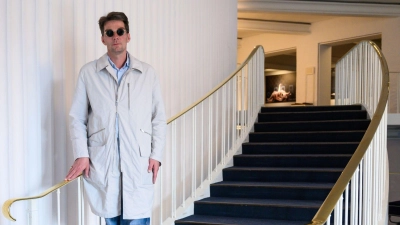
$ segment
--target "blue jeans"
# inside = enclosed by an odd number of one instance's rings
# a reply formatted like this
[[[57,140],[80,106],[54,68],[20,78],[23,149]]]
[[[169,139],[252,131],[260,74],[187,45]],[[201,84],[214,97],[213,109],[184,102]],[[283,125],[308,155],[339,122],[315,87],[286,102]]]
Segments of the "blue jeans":
[[[121,215],[116,217],[110,218],[105,218],[106,224],[107,225],[150,225],[150,218],[144,218],[140,219],[128,220],[122,219],[122,217]]]

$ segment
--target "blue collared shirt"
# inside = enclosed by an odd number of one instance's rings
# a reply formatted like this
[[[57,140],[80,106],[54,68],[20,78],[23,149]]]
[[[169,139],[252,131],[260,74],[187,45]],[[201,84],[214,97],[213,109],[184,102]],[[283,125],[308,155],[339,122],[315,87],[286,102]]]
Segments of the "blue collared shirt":
[[[112,61],[108,55],[108,60],[113,69],[116,71],[117,81],[118,79],[118,85],[119,85],[122,79],[123,75],[129,68],[130,62],[129,55],[127,52],[127,58],[125,63],[123,67],[121,68],[117,68],[117,67]]]
[[[129,54],[127,52],[127,58],[125,63],[123,67],[121,68],[117,68],[117,67],[112,61],[108,55],[108,60],[113,69],[116,71],[116,74],[118,82],[118,86],[120,85],[122,78],[125,73],[129,68],[130,62]],[[116,136],[118,139],[119,135],[118,119],[118,115],[116,118]],[[118,143],[118,147],[119,149],[119,145]]]

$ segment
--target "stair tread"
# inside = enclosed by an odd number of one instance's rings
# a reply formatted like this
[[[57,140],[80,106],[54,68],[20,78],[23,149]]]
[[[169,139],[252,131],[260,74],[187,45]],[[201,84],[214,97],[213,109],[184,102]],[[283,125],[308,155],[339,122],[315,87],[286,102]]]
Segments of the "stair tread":
[[[365,130],[343,130],[341,131],[291,131],[267,132],[250,132],[250,134],[292,134],[297,133],[305,134],[310,133],[308,134],[313,134],[318,133],[316,134],[327,133],[346,133],[363,132],[364,134]]]
[[[364,110],[334,110],[330,111],[326,110],[328,111],[297,111],[275,112],[261,112],[258,114],[269,114],[267,115],[277,114],[282,115],[284,118],[284,115],[297,114],[313,114],[330,113],[343,113],[360,112],[367,112]]]
[[[260,219],[249,218],[231,217],[216,216],[200,215],[193,215],[179,220],[175,222],[177,224],[185,222],[191,222],[194,224],[198,224],[223,225],[303,225],[310,221],[294,221],[282,220]]]
[[[311,121],[285,121],[267,122],[257,122],[254,124],[280,124],[285,123],[283,124],[297,123],[295,124],[304,123],[325,123],[330,122],[334,123],[347,122],[368,122],[371,120],[367,119],[350,119],[346,120],[323,120]]]
[[[353,144],[359,144],[359,142],[283,142],[285,143],[279,142],[247,142],[242,144],[243,145],[280,145],[278,146],[285,145],[336,145]]]
[[[287,110],[287,109],[292,110],[302,110],[306,111],[316,109],[340,109],[345,110],[351,108],[357,108],[352,110],[362,110],[362,105],[360,104],[352,104],[350,105],[301,105],[281,106],[276,106],[266,105],[261,107],[261,109],[280,110],[284,109]]]
[[[327,158],[334,157],[350,157],[353,155],[351,154],[243,154],[239,155],[235,155],[234,157],[246,158],[250,158],[257,157],[257,158],[262,157],[268,158],[269,157],[273,158],[280,157],[290,158],[291,157],[303,158],[316,157],[314,158],[323,157],[329,157]]]
[[[231,170],[236,171],[234,170],[241,171],[245,170],[250,171],[297,171],[302,172],[300,171],[307,172],[332,172],[342,172],[343,170],[343,168],[323,168],[317,167],[313,168],[301,167],[238,167],[232,166],[234,167],[230,167],[223,169],[227,171]]]
[[[239,181],[222,181],[217,183],[211,184],[211,186],[227,186],[258,187],[276,187],[297,188],[311,188],[309,189],[322,188],[330,189],[333,187],[334,183],[323,183],[303,182],[259,182]]]
[[[241,205],[243,204],[248,205],[271,206],[281,207],[312,208],[319,208],[323,201],[313,200],[298,200],[276,199],[266,199],[244,198],[240,198],[218,197],[209,197],[197,201],[194,203],[205,204],[232,204]]]

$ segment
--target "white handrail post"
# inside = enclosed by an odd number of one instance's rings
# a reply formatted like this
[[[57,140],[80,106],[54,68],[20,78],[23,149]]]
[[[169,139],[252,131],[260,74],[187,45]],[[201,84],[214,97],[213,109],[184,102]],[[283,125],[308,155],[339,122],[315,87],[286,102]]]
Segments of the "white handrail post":
[[[172,169],[172,183],[171,181],[172,188],[171,186],[172,194],[172,209],[171,207],[172,213],[172,218],[175,218],[176,216],[176,181],[177,183],[176,168],[177,164],[176,157],[176,121],[173,121],[172,124],[172,152],[171,150],[172,156],[170,157],[172,157],[171,161],[173,162],[171,163]]]
[[[159,174],[160,186],[159,191],[160,189],[160,217],[159,222],[160,220],[160,225],[164,224],[163,223],[163,193],[162,195],[163,191],[162,192],[163,188],[163,176],[162,172],[163,170],[161,166],[159,169]]]
[[[60,201],[60,196],[61,192],[60,189],[57,189],[57,219],[58,223],[56,224],[61,225],[61,216]]]
[[[31,225],[35,225],[39,224],[38,209],[37,205],[39,200],[37,199],[32,199],[34,200],[29,200],[29,204],[28,219],[28,224]]]
[[[182,163],[185,168],[186,160],[186,114],[182,117],[183,122],[182,123],[183,131],[182,135],[183,137],[183,144],[181,149],[182,155]],[[186,191],[186,170],[184,169],[182,169],[182,180],[183,178],[182,187],[183,187],[182,194],[183,207],[187,206],[186,205],[185,203]]]
[[[201,152],[200,159],[201,157],[201,189],[203,186],[203,181],[204,177],[203,170],[204,166],[203,168],[204,160],[204,144],[203,146],[204,138],[204,106],[202,101],[201,106],[201,140],[200,144]]]
[[[79,192],[80,200],[81,207],[82,213],[81,211],[82,215],[81,221],[82,225],[86,224],[85,223],[85,215],[84,198],[83,181],[83,177],[81,176],[78,180],[80,183],[81,181],[80,190],[80,194]]]
[[[210,117],[209,133],[209,159],[209,173],[210,181],[212,178],[212,172],[213,152],[213,137],[213,117],[213,95],[209,97],[209,103],[210,107],[209,112]]]
[[[196,107],[194,107],[192,113],[193,122],[192,131],[193,132],[192,135],[192,197],[195,198],[196,196],[196,157]]]
[[[78,185],[78,224],[81,225],[82,225],[82,216],[83,218],[81,199],[82,201],[81,196],[81,179],[78,179],[77,183]]]
[[[215,94],[216,98],[215,111],[215,131],[215,149],[215,170],[217,169],[218,161],[218,139],[219,141],[218,134],[218,103],[218,95],[219,91],[216,91]]]

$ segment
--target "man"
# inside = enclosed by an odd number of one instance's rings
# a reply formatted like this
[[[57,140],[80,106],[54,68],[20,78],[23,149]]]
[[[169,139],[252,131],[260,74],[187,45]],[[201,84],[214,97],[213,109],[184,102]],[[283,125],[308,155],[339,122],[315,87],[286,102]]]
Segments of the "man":
[[[99,18],[99,24],[102,43],[107,46],[107,53],[100,58],[83,66],[80,72],[70,113],[70,131],[75,161],[65,179],[70,180],[83,173],[85,192],[93,213],[106,219],[106,225],[125,224],[149,224],[152,206],[154,187],[162,157],[165,142],[166,126],[165,113],[158,79],[153,68],[147,64],[136,59],[126,51],[126,47],[130,39],[128,18],[121,12],[111,12],[106,16]]]

